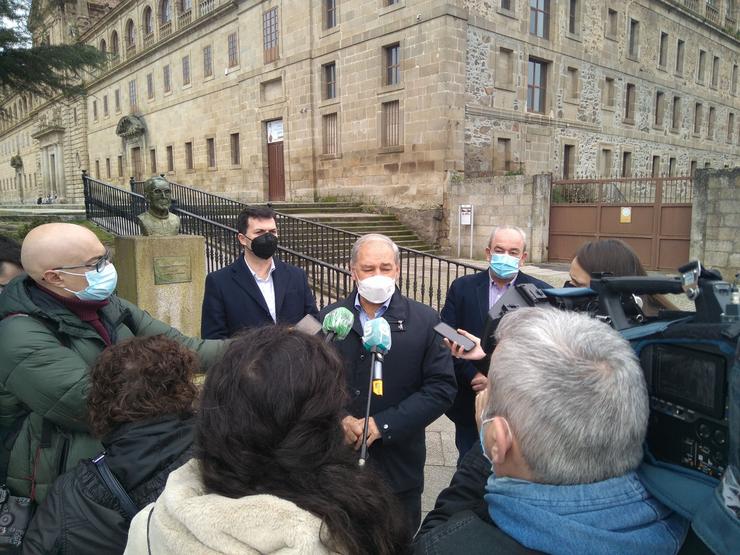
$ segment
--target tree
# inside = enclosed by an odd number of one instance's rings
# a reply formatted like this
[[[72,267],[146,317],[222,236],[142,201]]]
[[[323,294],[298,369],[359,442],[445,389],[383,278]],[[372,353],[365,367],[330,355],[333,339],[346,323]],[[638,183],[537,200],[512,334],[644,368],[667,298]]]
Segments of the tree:
[[[35,2],[31,6],[31,0],[0,0],[0,99],[14,94],[32,94],[49,98],[59,93],[70,96],[84,93],[83,76],[92,69],[101,67],[106,62],[106,56],[94,47],[80,43],[51,45],[47,40],[39,41],[34,46],[31,37],[33,29],[39,29],[46,14],[41,12],[40,2]],[[59,10],[64,8],[64,0],[49,0],[46,10]]]

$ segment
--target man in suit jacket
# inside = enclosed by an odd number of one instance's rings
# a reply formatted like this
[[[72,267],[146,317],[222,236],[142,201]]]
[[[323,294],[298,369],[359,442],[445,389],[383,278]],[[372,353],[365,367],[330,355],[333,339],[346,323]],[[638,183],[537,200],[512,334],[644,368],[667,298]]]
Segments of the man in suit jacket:
[[[479,337],[482,335],[488,311],[513,284],[531,283],[540,288],[551,288],[549,284],[527,275],[518,269],[527,259],[525,232],[517,226],[503,225],[495,228],[491,234],[485,253],[490,266],[487,270],[458,278],[451,283],[441,315],[442,321],[456,329],[463,329]],[[452,407],[446,414],[455,423],[456,435],[455,439],[460,459],[478,439],[478,433],[475,421],[474,408],[475,393],[485,388],[487,376],[468,361],[456,359],[454,363],[458,386],[458,394]]]
[[[209,274],[206,279],[202,312],[201,337],[211,339],[227,338],[243,328],[272,324],[295,324],[307,314],[316,315],[318,311],[304,270],[285,263],[274,257],[278,244],[275,212],[269,207],[247,207],[239,214],[237,226],[239,243],[244,247],[244,254],[229,266]]]

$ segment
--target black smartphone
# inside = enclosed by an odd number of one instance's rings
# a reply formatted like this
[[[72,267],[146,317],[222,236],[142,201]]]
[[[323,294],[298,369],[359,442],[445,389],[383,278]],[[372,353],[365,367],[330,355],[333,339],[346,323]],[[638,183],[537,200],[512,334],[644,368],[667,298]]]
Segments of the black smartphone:
[[[433,328],[435,332],[453,342],[463,347],[464,351],[469,351],[475,347],[475,342],[468,338],[460,334],[450,326],[441,321]]]

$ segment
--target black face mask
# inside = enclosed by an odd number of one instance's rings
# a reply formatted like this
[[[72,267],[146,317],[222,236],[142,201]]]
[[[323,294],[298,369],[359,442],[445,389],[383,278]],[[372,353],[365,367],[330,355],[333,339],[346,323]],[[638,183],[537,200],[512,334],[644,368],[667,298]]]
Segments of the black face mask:
[[[277,236],[271,233],[266,233],[251,240],[251,251],[258,257],[264,259],[268,259],[272,257],[277,250],[278,244],[278,240]]]

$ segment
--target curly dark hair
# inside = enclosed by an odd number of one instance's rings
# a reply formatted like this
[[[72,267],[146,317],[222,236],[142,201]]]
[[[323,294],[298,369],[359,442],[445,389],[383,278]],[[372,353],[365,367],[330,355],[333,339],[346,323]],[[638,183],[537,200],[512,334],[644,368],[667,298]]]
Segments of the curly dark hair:
[[[91,387],[88,398],[88,414],[89,424],[94,435],[101,438],[122,423],[144,420],[170,414],[184,414],[192,411],[197,392],[193,379],[194,370],[198,368],[197,355],[183,345],[162,335],[132,338],[111,346],[103,351],[90,371]]]
[[[282,326],[268,326],[247,331],[232,342],[221,361],[209,370],[201,397],[195,435],[196,455],[201,461],[200,467],[205,487],[210,492],[233,498],[259,494],[270,494],[289,501],[321,518],[328,532],[321,537],[330,549],[349,554],[388,554],[404,552],[410,535],[404,517],[395,499],[380,477],[368,468],[358,469],[356,454],[345,444],[340,422],[346,402],[342,364],[337,354],[319,338]]]

